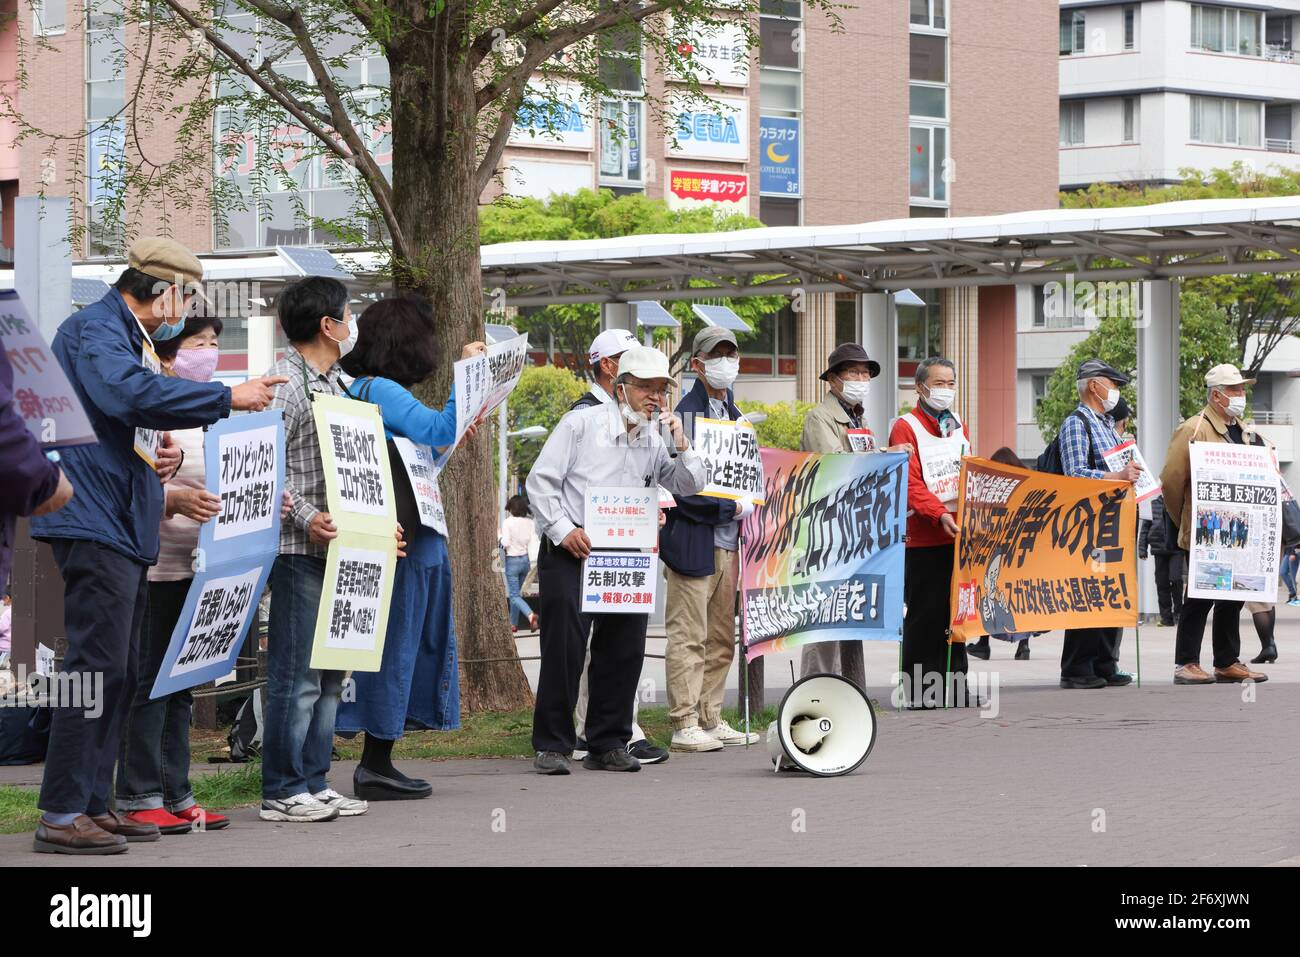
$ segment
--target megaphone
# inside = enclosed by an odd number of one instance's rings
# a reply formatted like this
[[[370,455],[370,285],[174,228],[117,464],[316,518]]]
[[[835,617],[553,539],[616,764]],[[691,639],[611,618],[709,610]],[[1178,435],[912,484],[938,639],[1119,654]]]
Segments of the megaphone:
[[[768,727],[767,748],[776,772],[784,770],[800,770],[819,776],[837,776],[852,772],[864,762],[875,744],[876,722],[870,702],[863,690],[851,680],[835,674],[815,674],[804,677],[788,689],[780,704],[776,720]]]

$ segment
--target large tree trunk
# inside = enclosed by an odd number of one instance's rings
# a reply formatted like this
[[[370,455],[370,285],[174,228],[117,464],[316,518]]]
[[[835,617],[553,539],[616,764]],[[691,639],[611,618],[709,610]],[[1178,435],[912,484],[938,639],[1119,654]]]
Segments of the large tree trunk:
[[[474,139],[476,114],[473,77],[452,42],[466,33],[444,15],[405,35],[389,54],[392,75],[393,183],[396,214],[407,241],[409,261],[397,263],[396,287],[428,295],[433,304],[441,359],[433,376],[414,390],[424,402],[441,407],[450,391],[453,365],[464,343],[484,338],[481,292]],[[453,455],[440,480],[449,526],[463,706],[467,711],[510,710],[531,707],[532,695],[517,655],[507,616],[506,593],[499,559],[495,488],[492,472],[491,429],[484,428]]]

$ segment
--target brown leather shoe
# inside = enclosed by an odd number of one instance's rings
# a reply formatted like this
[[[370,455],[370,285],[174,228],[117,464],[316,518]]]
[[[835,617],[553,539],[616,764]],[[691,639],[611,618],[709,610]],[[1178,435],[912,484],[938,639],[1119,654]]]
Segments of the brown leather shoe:
[[[1259,683],[1268,680],[1267,674],[1250,670],[1239,660],[1226,668],[1214,668],[1214,681],[1221,683],[1234,683],[1249,680]]]
[[[1215,679],[1204,671],[1198,663],[1189,663],[1176,668],[1174,675],[1174,684],[1179,685],[1205,684],[1214,683]]]
[[[42,819],[38,824],[34,841],[34,850],[39,853],[54,853],[80,855],[100,855],[121,853],[128,849],[126,837],[104,831],[88,816],[83,814],[77,816],[71,824],[62,826],[49,823]]]
[[[161,832],[156,824],[137,822],[117,815],[115,811],[109,810],[103,814],[91,817],[93,823],[108,833],[123,836],[127,842],[150,842],[160,840]]]

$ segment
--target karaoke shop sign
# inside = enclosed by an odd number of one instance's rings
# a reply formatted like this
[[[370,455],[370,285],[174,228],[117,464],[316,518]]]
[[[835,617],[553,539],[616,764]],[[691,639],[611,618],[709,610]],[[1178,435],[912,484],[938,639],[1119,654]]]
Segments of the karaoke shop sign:
[[[226,418],[205,429],[203,444],[205,488],[220,499],[220,513],[201,525],[193,565],[195,574],[150,694],[155,698],[214,680],[230,673],[234,667],[278,551],[284,481],[284,426],[280,409]]]
[[[902,626],[904,543],[907,502],[907,454],[855,455],[805,453],[763,448],[761,454],[764,479],[763,503],[743,522],[741,543],[742,633],[746,659],[823,640],[899,640]]]
[[[968,457],[961,462],[957,521],[960,529],[955,548],[951,591],[952,641],[961,642],[980,636],[1091,627],[1127,627],[1137,623],[1136,539],[1137,502],[1130,483],[1068,477],[1006,466],[982,458]]]
[[[386,439],[377,405],[330,395],[314,394],[313,407],[324,473],[327,506],[339,535],[329,543],[310,666],[317,669],[374,672],[380,668],[396,559],[396,512]]]

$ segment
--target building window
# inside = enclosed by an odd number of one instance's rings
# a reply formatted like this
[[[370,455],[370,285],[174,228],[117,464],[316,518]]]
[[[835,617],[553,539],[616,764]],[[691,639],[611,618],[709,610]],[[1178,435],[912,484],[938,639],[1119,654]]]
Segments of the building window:
[[[796,374],[796,318],[792,307],[788,303],[780,311],[762,316],[755,322],[753,335],[740,338],[741,362],[741,373],[745,375],[770,376],[792,376]]]
[[[1060,16],[1060,37],[1059,52],[1061,56],[1085,53],[1086,49],[1086,25],[1085,16],[1082,11],[1061,11]]]
[[[910,7],[910,24],[940,30],[946,29],[946,0],[911,0]]]
[[[33,4],[34,21],[33,26],[35,34],[41,36],[46,36],[65,33],[67,20],[66,0],[36,0]]]
[[[794,35],[801,30],[801,6],[798,0],[761,0],[759,63],[764,67],[778,67],[788,69],[801,69],[801,44]]]
[[[759,219],[766,226],[800,226],[800,201],[796,199],[790,199],[760,196]]]
[[[1085,102],[1080,99],[1061,102],[1059,113],[1059,145],[1063,147],[1084,145],[1085,139]]]
[[[910,164],[909,168],[910,196],[915,199],[925,199],[947,203],[947,128],[934,126],[911,126],[910,131]]]
[[[1192,141],[1202,143],[1256,147],[1261,146],[1262,104],[1258,102],[1218,97],[1190,96],[1190,137]]]
[[[1126,97],[1122,99],[1123,122],[1123,142],[1128,143],[1137,142],[1138,120],[1138,97]]]
[[[898,327],[898,360],[916,362],[941,353],[942,322],[941,313],[941,291],[927,288],[916,292],[925,302],[925,306],[897,305]]]
[[[90,258],[119,256],[125,241],[121,216],[108,214],[122,186],[115,169],[125,161],[125,120],[120,116],[125,104],[125,47],[124,14],[117,0],[92,0],[85,5],[86,49],[86,114],[88,134],[86,184],[86,255]],[[62,30],[64,4],[59,2],[59,23]],[[56,5],[49,0],[43,0],[46,11]]]
[[[602,185],[608,183],[639,184],[643,182],[643,102],[631,99],[603,100],[600,145],[600,178]]]
[[[945,218],[948,214],[949,210],[944,207],[930,206],[918,206],[914,205],[909,207],[909,218]]]
[[[1064,297],[1074,289],[1059,283],[1045,287],[1035,287],[1033,327],[1040,329],[1060,329],[1083,328],[1087,318],[1085,309],[1077,307],[1074,301]],[[1048,304],[1049,288],[1052,294],[1050,308]]]
[[[1123,10],[1124,22],[1124,50],[1134,50],[1136,46],[1136,21],[1137,11],[1135,6],[1131,5],[1126,5]]]
[[[1262,34],[1265,16],[1259,11],[1193,4],[1191,8],[1191,29],[1190,44],[1193,49],[1261,58],[1263,54]]]
[[[1048,375],[1031,375],[1032,408],[1035,418],[1037,417],[1038,408],[1046,396],[1049,377]]]
[[[850,342],[859,342],[857,303],[858,299],[857,295],[852,293],[835,293],[835,341],[837,345]]]

